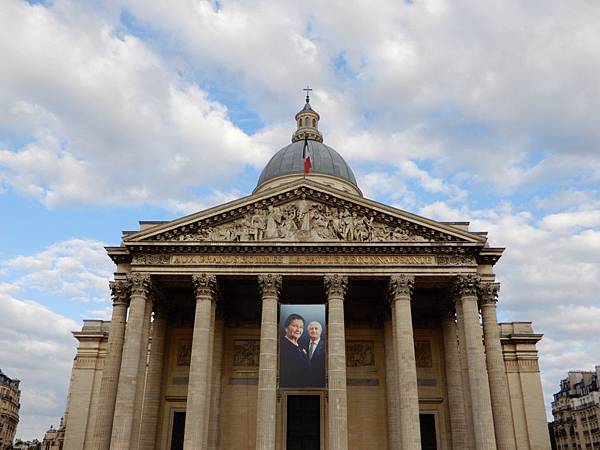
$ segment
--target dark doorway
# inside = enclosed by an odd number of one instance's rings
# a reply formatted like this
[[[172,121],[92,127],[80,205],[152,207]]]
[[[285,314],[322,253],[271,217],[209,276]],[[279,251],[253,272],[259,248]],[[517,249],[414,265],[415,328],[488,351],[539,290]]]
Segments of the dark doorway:
[[[175,411],[173,417],[173,423],[171,439],[171,443],[170,450],[183,450],[184,441],[185,421],[186,413],[183,411]]]
[[[436,428],[435,425],[435,414],[420,414],[419,418],[420,418],[421,445],[422,450],[437,450]]]
[[[286,450],[320,450],[320,396],[314,395],[289,395],[287,398],[287,429]]]

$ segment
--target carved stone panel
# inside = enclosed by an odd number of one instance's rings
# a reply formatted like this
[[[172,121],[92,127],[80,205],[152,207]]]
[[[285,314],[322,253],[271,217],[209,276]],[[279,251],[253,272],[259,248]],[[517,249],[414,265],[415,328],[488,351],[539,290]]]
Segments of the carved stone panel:
[[[346,357],[347,367],[356,367],[375,366],[375,358],[374,341],[346,341]]]
[[[416,232],[408,222],[393,221],[389,220],[383,221],[376,219],[374,214],[365,209],[351,209],[347,207],[332,206],[306,199],[297,199],[284,204],[276,205],[272,204],[266,205],[261,203],[247,208],[244,213],[235,215],[234,219],[208,226],[203,224],[198,227],[189,227],[184,230],[175,230],[158,239],[164,239],[186,241],[285,241],[308,242],[337,241],[370,242],[423,242],[434,241],[433,237],[426,237]]]
[[[189,366],[191,361],[192,339],[182,339],[177,342],[177,354],[176,352],[177,360],[177,366]]]
[[[237,368],[258,368],[259,364],[260,340],[256,339],[235,339],[233,345],[233,366]]]
[[[429,340],[415,340],[414,343],[415,348],[415,352],[416,368],[433,368],[432,354],[431,343]]]

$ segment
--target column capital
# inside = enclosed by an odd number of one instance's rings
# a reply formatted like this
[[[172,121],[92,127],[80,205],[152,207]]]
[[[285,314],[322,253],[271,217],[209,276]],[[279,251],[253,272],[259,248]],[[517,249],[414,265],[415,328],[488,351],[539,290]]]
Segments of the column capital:
[[[455,280],[454,285],[454,290],[455,294],[459,297],[468,296],[476,296],[480,283],[481,277],[477,274],[468,274],[464,275],[458,275]]]
[[[259,274],[258,279],[259,289],[263,297],[264,296],[273,296],[277,297],[281,289],[282,283],[282,276],[279,274]]]
[[[192,280],[195,290],[196,298],[210,296],[208,297],[214,298],[216,293],[216,276],[213,274],[203,273],[198,274],[192,274]]]
[[[415,278],[411,275],[402,274],[391,276],[389,282],[389,300],[392,301],[402,297],[410,299],[414,288],[414,284]]]
[[[498,300],[498,296],[500,288],[500,283],[481,283],[478,290],[478,294],[480,305],[495,305]]]
[[[131,284],[131,295],[137,295],[146,296],[149,294],[152,287],[151,275],[135,272],[128,275],[128,279]]]
[[[119,304],[123,304],[127,305],[130,296],[131,290],[131,284],[129,280],[118,280],[109,282],[109,287],[111,291],[111,296],[113,301],[113,305]]]
[[[329,275],[325,275],[324,280],[325,288],[328,296],[334,295],[344,297],[347,289],[348,277],[338,274],[333,274]]]

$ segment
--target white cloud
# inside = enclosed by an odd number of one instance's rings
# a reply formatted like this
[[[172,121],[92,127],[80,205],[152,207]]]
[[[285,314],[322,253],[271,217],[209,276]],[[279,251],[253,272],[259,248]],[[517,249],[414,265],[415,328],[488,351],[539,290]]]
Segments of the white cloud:
[[[2,264],[11,272],[19,272],[12,283],[22,289],[32,289],[45,293],[63,294],[70,298],[85,302],[93,300],[100,301],[105,301],[108,295],[108,282],[114,269],[114,265],[107,255],[101,242],[79,239],[74,239],[53,244],[40,252],[30,255],[20,255],[6,261]]]
[[[68,383],[73,357],[75,353],[75,341],[70,332],[78,327],[74,321],[51,311],[38,303],[28,300],[20,300],[11,295],[13,288],[0,283],[0,359],[3,371],[12,378],[21,379],[21,398],[20,421],[17,431],[17,436],[22,436],[28,439],[36,437],[40,439],[51,423],[55,425],[64,413]]]
[[[26,136],[31,142],[15,149],[0,146],[0,179],[28,195],[34,196],[50,207],[67,203],[158,203],[181,197],[189,187],[213,185],[237,172],[247,165],[261,165],[267,157],[266,148],[232,124],[223,105],[209,99],[206,93],[181,77],[139,39],[119,32],[115,25],[106,22],[106,17],[89,15],[85,8],[70,7],[61,3],[55,7],[31,6],[24,2],[8,0],[0,10],[0,49],[3,55],[4,69],[0,76],[0,128]]]
[[[111,309],[109,301],[108,281],[115,267],[108,257],[102,243],[92,240],[73,239],[53,244],[42,250],[30,255],[20,255],[2,262],[3,272],[0,281],[0,358],[2,369],[8,376],[21,379],[22,405],[17,436],[28,439],[41,438],[48,427],[52,424],[56,426],[64,412],[72,362],[78,344],[70,332],[82,328],[76,321],[62,314],[80,319],[79,314],[89,317],[110,320]]]

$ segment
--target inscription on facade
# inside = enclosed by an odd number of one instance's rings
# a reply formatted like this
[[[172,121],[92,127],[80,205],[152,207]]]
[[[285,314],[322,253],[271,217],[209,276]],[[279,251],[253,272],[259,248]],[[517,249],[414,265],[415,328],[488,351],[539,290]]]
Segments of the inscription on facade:
[[[197,254],[187,255],[176,254],[171,256],[170,261],[172,265],[266,265],[280,265],[284,264],[291,265],[436,265],[436,257],[432,255],[201,255]]]
[[[373,341],[346,341],[346,362],[347,367],[356,367],[375,366],[374,345]]]
[[[415,349],[415,353],[416,367],[421,368],[432,368],[432,354],[431,345],[430,341],[426,340],[415,340],[414,343]]]
[[[254,368],[259,366],[260,341],[256,339],[235,339],[233,347],[233,363],[234,367],[249,368]]]

